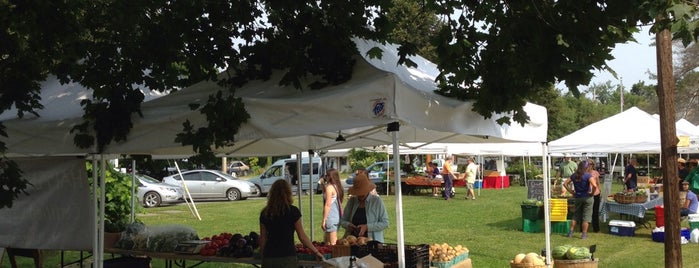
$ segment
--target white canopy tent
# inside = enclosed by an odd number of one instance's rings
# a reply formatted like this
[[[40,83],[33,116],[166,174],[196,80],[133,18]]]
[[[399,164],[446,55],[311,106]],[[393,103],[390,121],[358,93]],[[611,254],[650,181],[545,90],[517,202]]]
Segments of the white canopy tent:
[[[394,158],[398,157],[398,142],[456,142],[461,143],[526,141],[531,142],[546,141],[547,121],[546,108],[528,103],[524,108],[531,120],[526,124],[499,125],[495,120],[508,114],[495,114],[488,120],[470,110],[473,104],[444,97],[434,93],[436,86],[434,80],[438,72],[435,65],[420,57],[412,57],[419,67],[413,68],[397,65],[397,47],[357,39],[357,45],[361,56],[357,61],[352,79],[345,83],[320,90],[300,90],[277,85],[279,74],[267,81],[255,81],[236,91],[236,96],[241,97],[251,117],[250,121],[242,125],[233,146],[215,149],[217,153],[224,155],[279,155],[296,153],[308,150],[322,150],[394,144]],[[81,99],[89,97],[83,88],[75,84],[57,85],[55,79],[46,83],[42,93],[45,110],[39,111],[40,117],[28,116],[19,119],[13,111],[1,114],[0,118],[7,128],[8,138],[3,140],[8,148],[8,154],[14,156],[33,156],[82,155],[98,153],[93,149],[79,149],[74,146],[70,129],[81,121],[82,112],[77,104]],[[159,98],[151,97],[142,106],[143,118],[134,118],[134,126],[126,141],[109,145],[102,154],[141,154],[165,156],[187,156],[193,153],[190,147],[184,147],[174,141],[175,135],[181,131],[183,121],[188,120],[196,127],[205,126],[206,120],[200,112],[189,110],[190,103],[204,104],[209,96],[222,88],[214,82],[201,82],[190,87]],[[403,249],[402,208],[399,190],[396,205],[399,249]],[[365,53],[374,46],[384,50],[382,59],[370,59]],[[400,130],[388,133],[386,125],[393,122],[400,123]],[[340,142],[335,141],[339,133],[347,140]]]
[[[643,111],[634,106],[625,111],[594,123],[587,126],[566,136],[548,143],[550,153],[592,153],[596,152],[603,153],[660,153],[660,127],[658,119]],[[687,136],[692,135],[681,129],[677,128],[677,134]]]

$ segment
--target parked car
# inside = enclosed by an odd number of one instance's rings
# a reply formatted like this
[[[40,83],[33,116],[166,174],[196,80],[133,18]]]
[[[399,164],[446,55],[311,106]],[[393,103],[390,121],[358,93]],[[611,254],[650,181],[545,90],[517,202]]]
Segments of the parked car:
[[[184,191],[181,187],[163,183],[152,177],[142,174],[137,174],[134,176],[138,179],[137,184],[137,196],[142,205],[147,208],[157,207],[164,203],[175,203],[184,201],[183,196]]]
[[[217,198],[225,198],[229,200],[243,200],[253,196],[258,196],[259,193],[255,185],[247,181],[238,179],[217,170],[207,170],[200,169],[182,172],[186,187],[190,194],[192,199]],[[177,174],[163,177],[163,182],[169,184],[184,187],[180,176]],[[185,198],[189,198],[188,197],[185,191]]]
[[[386,161],[382,161],[380,162],[376,162],[366,168],[367,172],[368,172],[369,178],[373,183],[377,184],[383,181],[386,176],[386,172],[390,169],[393,170],[394,166],[393,165],[393,161],[388,162]],[[352,186],[355,175],[355,173],[351,173],[346,180],[346,184],[349,186]],[[403,173],[401,170],[401,174]]]
[[[297,160],[293,158],[280,159],[273,163],[270,167],[266,169],[264,173],[257,177],[249,180],[251,182],[256,186],[261,195],[266,195],[274,182],[280,179],[285,179],[291,184],[293,193],[297,193],[297,185],[301,182],[303,192],[306,193],[310,192],[311,188],[311,182],[315,182],[313,187],[317,190],[320,186],[320,179],[319,168],[322,164],[321,158],[315,157],[312,159],[313,163],[313,169],[309,167],[308,157],[302,157],[301,178],[299,179],[296,171],[297,167]]]
[[[233,161],[229,164],[228,169],[228,173],[235,177],[240,176],[246,176],[250,171],[250,167],[243,162],[241,161]]]

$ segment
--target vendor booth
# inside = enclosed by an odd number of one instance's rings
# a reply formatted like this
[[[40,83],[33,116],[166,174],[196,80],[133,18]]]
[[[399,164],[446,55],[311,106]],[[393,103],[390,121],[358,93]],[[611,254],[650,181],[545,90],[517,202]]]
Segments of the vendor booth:
[[[435,77],[439,73],[435,65],[420,57],[412,57],[419,67],[410,68],[397,64],[397,47],[356,39],[359,55],[352,81],[320,90],[301,90],[277,85],[282,73],[276,73],[271,80],[252,82],[234,93],[243,100],[252,119],[242,125],[236,137],[236,143],[214,149],[217,154],[231,156],[278,155],[302,152],[392,144],[394,148],[394,162],[399,164],[399,142],[457,142],[464,143],[521,141],[542,142],[546,140],[547,122],[545,107],[527,103],[524,108],[531,120],[526,124],[499,125],[496,120],[512,114],[496,114],[486,119],[472,111],[472,103],[459,101],[435,94]],[[2,114],[0,118],[8,129],[6,142],[8,155],[17,157],[71,155],[85,156],[94,155],[96,159],[123,154],[135,154],[184,157],[193,154],[192,148],[175,142],[176,134],[182,131],[182,123],[187,119],[195,128],[208,125],[200,110],[190,110],[192,103],[201,104],[222,88],[216,82],[202,82],[162,97],[154,96],[141,105],[143,117],[135,118],[133,128],[126,141],[113,143],[98,153],[94,148],[80,149],[75,147],[70,129],[83,121],[79,101],[90,97],[88,91],[76,84],[58,85],[56,80],[49,80],[42,91],[45,109],[39,112],[41,117],[26,116],[20,119],[11,111]],[[27,207],[14,207],[13,209],[0,211],[0,218],[11,219],[16,228],[0,228],[1,247],[14,247],[17,234],[31,232],[30,225],[22,224],[13,211]],[[396,205],[397,243],[399,259],[403,260],[404,252],[401,193],[398,189]],[[101,267],[103,240],[100,226],[83,239],[91,245],[97,265]],[[33,239],[21,242],[27,247],[54,249],[64,249],[67,247],[43,244],[44,239]],[[376,47],[384,50],[383,59],[370,59],[366,51]],[[86,226],[93,226],[95,217],[80,217]],[[96,207],[83,207],[79,213],[88,213]],[[47,161],[46,170],[54,170],[53,161]],[[75,177],[76,183],[86,183],[85,178]],[[49,200],[32,200],[37,206]],[[448,124],[433,118],[449,118]]]

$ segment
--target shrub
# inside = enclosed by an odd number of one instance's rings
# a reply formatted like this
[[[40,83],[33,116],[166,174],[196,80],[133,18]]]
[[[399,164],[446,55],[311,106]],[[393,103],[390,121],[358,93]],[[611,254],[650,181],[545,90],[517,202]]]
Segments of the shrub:
[[[105,176],[105,209],[104,213],[105,217],[105,232],[122,232],[126,226],[131,223],[130,219],[131,211],[131,192],[132,180],[130,176],[119,172],[113,171],[115,170],[108,164]],[[86,161],[86,168],[88,173],[88,177],[91,188],[94,181],[92,177],[93,173],[92,168],[92,164],[90,161]],[[136,210],[140,208],[140,206],[136,206]]]

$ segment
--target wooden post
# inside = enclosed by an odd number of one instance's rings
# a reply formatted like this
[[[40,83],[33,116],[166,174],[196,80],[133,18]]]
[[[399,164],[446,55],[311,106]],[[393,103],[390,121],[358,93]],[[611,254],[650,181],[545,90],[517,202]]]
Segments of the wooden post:
[[[661,155],[664,193],[663,200],[666,205],[664,210],[665,216],[665,268],[678,268],[682,267],[682,258],[680,238],[680,226],[679,207],[675,204],[679,197],[679,182],[677,164],[677,144],[679,140],[676,135],[675,114],[675,104],[674,100],[675,84],[673,73],[672,58],[672,39],[669,29],[663,29],[656,33],[656,44],[658,80],[657,92],[659,104],[659,113],[661,144]],[[662,21],[663,17],[659,16],[656,21]]]

